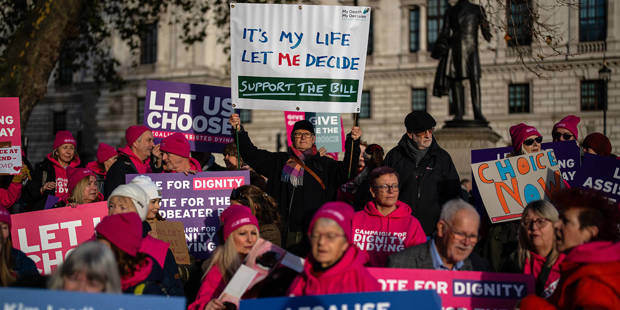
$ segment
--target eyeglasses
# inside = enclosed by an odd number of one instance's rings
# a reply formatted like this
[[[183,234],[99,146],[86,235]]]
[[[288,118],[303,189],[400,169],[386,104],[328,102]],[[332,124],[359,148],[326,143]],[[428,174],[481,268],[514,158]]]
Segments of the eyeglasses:
[[[434,127],[432,127],[432,128],[420,131],[413,131],[414,135],[418,136],[422,136],[428,133],[432,134],[434,131]]]
[[[479,237],[478,234],[469,234],[469,235],[463,232],[453,230],[452,226],[450,225],[446,225],[449,227],[450,231],[454,236],[456,240],[461,241],[467,239],[471,242],[477,242]]]
[[[529,220],[525,220],[525,219],[521,221],[521,225],[525,228],[527,229],[532,226],[529,225],[535,224],[534,225],[534,227],[538,229],[541,229],[546,226],[546,223],[550,220],[543,218],[537,218],[539,219]]]
[[[399,184],[390,184],[392,185],[382,184],[384,185],[373,186],[373,188],[377,189],[377,190],[385,192],[389,190],[394,191],[399,191]]]
[[[562,134],[558,132],[554,132],[553,131],[552,136],[554,140],[559,140],[561,136],[563,139],[564,140],[570,140],[575,136],[569,133],[564,133]]]
[[[345,236],[343,234],[329,233],[326,234],[310,234],[309,237],[312,242],[318,242],[323,237],[325,237],[328,242],[332,242],[336,240],[338,238],[343,237]]]
[[[293,134],[294,138],[299,138],[303,137],[304,138],[308,138],[312,136],[313,134],[308,132],[300,133],[299,134],[298,132]]]
[[[533,145],[534,142],[541,144],[543,138],[539,136],[539,137],[527,139],[523,142],[524,145],[529,146]]]

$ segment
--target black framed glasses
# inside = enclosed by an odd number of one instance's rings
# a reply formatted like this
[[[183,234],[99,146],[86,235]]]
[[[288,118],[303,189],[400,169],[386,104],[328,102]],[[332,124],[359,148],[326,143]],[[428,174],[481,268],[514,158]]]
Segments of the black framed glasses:
[[[533,145],[534,143],[535,142],[539,144],[541,144],[543,139],[541,136],[539,136],[535,138],[526,139],[523,143],[524,145],[529,146]]]
[[[377,190],[385,192],[389,190],[394,191],[399,191],[399,184],[392,184],[390,185],[386,184],[382,184],[384,185],[373,186],[373,188],[377,189]]]
[[[575,136],[569,133],[562,133],[564,134],[557,132],[553,132],[552,135],[553,139],[556,140],[560,140],[561,136],[563,139],[564,140],[570,140]]]
[[[521,225],[525,228],[527,229],[528,228],[533,224],[535,228],[540,229],[542,229],[546,225],[549,220],[544,218],[539,218],[532,220],[528,220],[524,219],[521,221]]]

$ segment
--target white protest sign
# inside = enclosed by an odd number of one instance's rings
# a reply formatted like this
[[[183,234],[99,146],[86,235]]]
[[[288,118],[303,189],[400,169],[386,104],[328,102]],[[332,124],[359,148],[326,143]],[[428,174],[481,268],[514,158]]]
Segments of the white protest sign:
[[[233,3],[230,8],[231,16],[231,92],[234,108],[252,109],[344,113],[359,112],[365,66],[370,16],[370,8],[364,7],[264,4],[247,4]]]

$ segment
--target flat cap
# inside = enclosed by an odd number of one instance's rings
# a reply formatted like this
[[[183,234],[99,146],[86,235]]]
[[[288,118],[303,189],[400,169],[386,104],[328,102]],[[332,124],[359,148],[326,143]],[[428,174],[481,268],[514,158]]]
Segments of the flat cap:
[[[407,132],[419,132],[427,130],[432,128],[436,125],[436,121],[430,114],[425,111],[416,111],[409,113],[406,117],[404,122],[407,130]]]

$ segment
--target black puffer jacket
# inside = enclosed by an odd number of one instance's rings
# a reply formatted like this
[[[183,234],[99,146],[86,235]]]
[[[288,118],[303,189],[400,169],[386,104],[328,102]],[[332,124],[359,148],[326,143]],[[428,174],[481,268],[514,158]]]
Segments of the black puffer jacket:
[[[415,157],[408,150],[407,145],[409,138],[405,133],[396,147],[389,151],[385,159],[385,165],[394,168],[399,174],[400,189],[399,200],[411,206],[413,210],[412,214],[420,221],[425,233],[429,236],[433,233],[441,211],[441,206],[447,201],[459,197],[460,189],[460,181],[455,167],[449,154],[439,146],[434,138],[427,152],[416,167]]]
[[[318,154],[306,159],[304,163],[320,177],[327,189],[323,190],[321,186],[310,173],[304,171],[303,185],[296,188],[289,183],[281,181],[282,170],[291,155],[287,152],[271,152],[256,148],[251,141],[246,131],[241,130],[238,135],[240,153],[242,158],[257,172],[268,178],[267,187],[267,193],[273,197],[278,203],[281,216],[283,232],[283,243],[286,238],[286,231],[301,232],[306,232],[311,219],[316,210],[324,203],[336,199],[337,188],[348,180],[349,161],[337,161],[329,157],[322,157]],[[359,138],[353,145],[353,158],[360,158]],[[350,158],[351,151],[351,139],[349,134],[347,137],[345,158]],[[351,171],[357,171],[357,160],[353,160]]]

